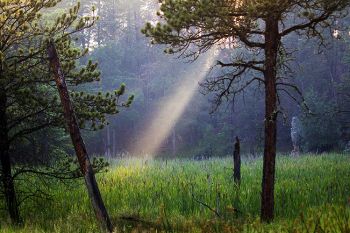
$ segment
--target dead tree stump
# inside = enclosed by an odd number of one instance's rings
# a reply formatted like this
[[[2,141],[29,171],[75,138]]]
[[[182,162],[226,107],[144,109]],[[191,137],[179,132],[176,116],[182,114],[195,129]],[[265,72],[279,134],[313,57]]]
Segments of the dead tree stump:
[[[241,164],[240,147],[240,140],[237,136],[236,138],[236,141],[234,145],[233,159],[234,165],[234,170],[233,175],[235,183],[239,185],[241,180]]]

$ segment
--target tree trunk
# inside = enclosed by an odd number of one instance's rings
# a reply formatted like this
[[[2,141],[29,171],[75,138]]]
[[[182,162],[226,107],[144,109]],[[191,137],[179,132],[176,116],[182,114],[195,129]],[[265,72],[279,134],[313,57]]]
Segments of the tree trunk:
[[[172,154],[175,158],[176,154],[176,129],[174,125],[172,132]]]
[[[107,125],[106,130],[106,137],[107,139],[106,146],[107,144],[106,149],[105,153],[107,158],[111,158],[111,134],[110,125]]]
[[[6,205],[6,207],[10,216],[12,223],[16,224],[20,223],[20,219],[18,205],[12,173],[11,163],[9,151],[9,145],[7,123],[7,117],[6,110],[7,98],[4,90],[1,87],[0,94],[0,150],[1,172],[1,176],[4,193]]]
[[[70,99],[66,84],[65,78],[63,72],[61,68],[59,59],[54,43],[50,42],[47,50],[51,68],[55,78],[56,83],[59,93],[64,113],[64,115],[70,134],[79,163],[81,171],[84,176],[85,181],[89,197],[98,220],[108,232],[113,232],[113,227],[106,209],[101,196],[94,174],[88,155],[84,142],[81,136],[80,132],[74,112]]]
[[[115,157],[116,157],[117,152],[116,137],[116,129],[113,129],[112,134],[112,156]]]
[[[101,28],[102,30],[102,20],[101,20],[97,22],[97,42],[98,48],[100,48],[102,43]],[[98,7],[97,12],[97,13],[101,19],[102,17],[102,11],[101,0],[98,1],[97,9]]]
[[[266,25],[265,38],[265,42],[266,46],[265,51],[265,71],[264,75],[265,81],[265,141],[264,149],[263,170],[261,201],[261,220],[267,222],[273,221],[274,215],[274,193],[275,171],[276,148],[277,120],[277,90],[276,86],[277,64],[277,59],[279,44],[280,43],[278,21],[276,17],[272,15],[265,20]]]
[[[240,141],[238,137],[236,137],[236,141],[234,147],[233,159],[234,161],[234,180],[237,185],[239,185],[241,180],[241,164],[240,147]]]

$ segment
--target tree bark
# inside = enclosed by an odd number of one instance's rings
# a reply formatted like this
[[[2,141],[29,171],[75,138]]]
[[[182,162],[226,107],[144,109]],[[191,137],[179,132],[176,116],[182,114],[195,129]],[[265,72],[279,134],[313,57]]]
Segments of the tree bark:
[[[240,141],[238,137],[236,137],[236,141],[234,147],[233,159],[234,161],[234,180],[237,185],[239,185],[241,180],[241,164],[240,147]]]
[[[55,78],[56,84],[58,89],[65,118],[72,141],[79,163],[81,171],[84,176],[85,181],[89,197],[92,203],[93,208],[95,212],[97,219],[108,232],[113,232],[113,226],[111,222],[100,193],[89,158],[84,142],[81,136],[80,132],[71,102],[67,88],[65,79],[63,71],[62,71],[59,59],[54,43],[50,42],[47,50],[51,68]]]
[[[98,48],[100,48],[102,43],[102,38],[101,33],[102,25],[101,25],[103,21],[102,20],[97,23],[97,40]],[[97,13],[102,19],[102,11],[101,0],[98,0],[97,9],[98,7],[97,12]]]
[[[10,143],[8,139],[7,119],[6,108],[7,102],[7,98],[4,90],[1,87],[0,92],[0,150],[1,172],[1,176],[4,193],[6,205],[10,218],[12,223],[16,224],[20,223],[20,218],[18,205],[12,172],[11,161],[9,151],[9,145]]]
[[[175,158],[176,154],[176,129],[174,125],[172,132],[172,154]]]
[[[107,125],[106,130],[106,137],[107,139],[106,146],[107,144],[105,153],[107,158],[111,158],[111,148],[112,150],[111,143],[111,134],[110,125]]]
[[[277,122],[277,90],[276,86],[277,66],[277,62],[278,50],[280,42],[278,21],[276,16],[272,15],[265,20],[266,25],[265,38],[265,42],[266,46],[265,51],[265,70],[264,74],[265,82],[265,143],[264,147],[263,170],[261,202],[261,220],[265,222],[269,222],[273,220],[274,216],[274,194],[275,172],[276,146]]]
[[[116,137],[116,129],[113,129],[112,134],[112,156],[115,157],[116,157],[117,152]]]

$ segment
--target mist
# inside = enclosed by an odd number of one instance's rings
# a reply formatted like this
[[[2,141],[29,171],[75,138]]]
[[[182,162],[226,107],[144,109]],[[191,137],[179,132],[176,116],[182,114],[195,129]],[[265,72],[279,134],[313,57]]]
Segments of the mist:
[[[66,0],[0,0],[0,232],[276,232],[350,232],[350,188],[350,35],[349,0],[298,0],[293,1],[277,0],[236,1],[218,0],[130,0]]]

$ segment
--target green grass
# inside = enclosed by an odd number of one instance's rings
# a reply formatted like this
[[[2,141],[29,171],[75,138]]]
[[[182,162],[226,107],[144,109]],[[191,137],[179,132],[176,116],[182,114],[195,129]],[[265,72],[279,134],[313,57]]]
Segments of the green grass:
[[[262,165],[262,160],[245,160],[242,169],[242,182],[240,188],[236,187],[232,180],[232,162],[230,158],[198,162],[187,160],[169,160],[171,161],[130,159],[119,161],[113,161],[109,172],[99,175],[98,180],[104,199],[113,221],[120,232],[272,232],[350,232],[350,156],[333,154],[320,156],[304,156],[297,158],[279,157],[277,163],[275,208],[276,218],[272,224],[260,224],[259,217]],[[82,181],[76,182],[66,185],[59,183],[50,185],[46,191],[52,195],[51,200],[43,200],[35,202],[26,202],[21,209],[21,214],[25,221],[23,226],[15,228],[8,225],[6,220],[1,221],[0,232],[99,232],[100,230],[96,222]],[[216,216],[213,211],[197,202],[203,202],[219,213],[220,217]]]

